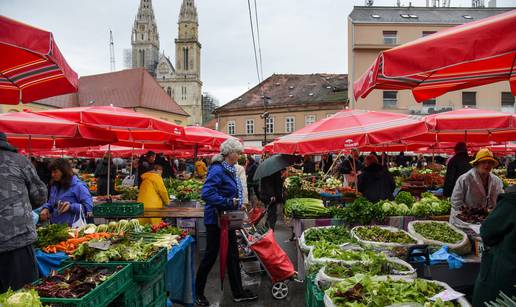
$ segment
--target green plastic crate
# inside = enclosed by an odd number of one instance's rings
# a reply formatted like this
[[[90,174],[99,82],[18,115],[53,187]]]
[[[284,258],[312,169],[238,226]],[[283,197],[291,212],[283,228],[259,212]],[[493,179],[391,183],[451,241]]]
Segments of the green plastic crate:
[[[159,275],[153,281],[146,283],[133,283],[114,301],[110,305],[110,307],[128,307],[149,306],[161,298],[165,294],[165,281],[164,274]]]
[[[168,260],[167,255],[167,248],[161,248],[153,257],[146,261],[136,262],[108,262],[114,264],[119,263],[123,264],[128,263],[132,263],[133,273],[133,280],[138,283],[145,282],[149,282],[155,279],[159,275],[164,274],[165,268]]]
[[[151,307],[165,307],[167,302],[167,296],[164,292],[162,295],[162,296],[157,299],[153,302],[148,305],[144,305],[144,306]]]
[[[93,213],[94,217],[114,218],[115,217],[138,217],[143,215],[144,211],[144,207],[143,203],[131,202],[114,202],[110,203],[102,203],[98,204],[93,207]]]
[[[60,269],[57,272],[61,272],[66,269],[76,265],[86,267],[107,267],[112,268],[121,265],[125,267],[113,274],[106,280],[84,296],[80,298],[58,298],[40,297],[41,301],[44,305],[51,305],[57,307],[64,307],[68,306],[72,307],[92,307],[105,306],[114,300],[130,285],[133,273],[131,264],[115,264],[109,263],[105,264],[91,263],[82,263],[80,264],[72,263]],[[34,285],[41,283],[41,280],[35,281]]]
[[[317,285],[315,280],[316,274],[310,274],[305,277],[305,307],[325,307],[324,300],[324,293]]]

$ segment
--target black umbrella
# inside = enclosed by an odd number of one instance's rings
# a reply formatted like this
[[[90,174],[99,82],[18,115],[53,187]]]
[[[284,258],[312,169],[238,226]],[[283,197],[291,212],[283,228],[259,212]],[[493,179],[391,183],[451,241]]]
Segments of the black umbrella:
[[[298,157],[293,155],[278,154],[266,159],[262,162],[261,162],[257,168],[253,178],[254,180],[258,180],[271,175],[295,163],[298,159]]]

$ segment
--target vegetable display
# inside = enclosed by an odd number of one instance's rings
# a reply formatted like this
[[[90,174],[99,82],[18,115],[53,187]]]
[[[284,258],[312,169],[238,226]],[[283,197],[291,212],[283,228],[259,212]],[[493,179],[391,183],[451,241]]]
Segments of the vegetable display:
[[[489,213],[486,209],[482,208],[476,208],[462,207],[460,211],[462,212],[457,215],[457,216],[461,221],[474,224],[479,224],[483,222],[488,215]]]
[[[182,201],[201,200],[201,193],[203,182],[195,179],[182,180],[174,179],[168,179],[164,181],[169,193],[175,196],[177,200]]]
[[[385,254],[367,250],[353,250],[349,249],[345,250],[342,249],[337,245],[323,241],[315,244],[314,248],[312,251],[312,256],[315,258],[327,258],[339,260],[350,261],[372,261],[381,257],[385,258]]]
[[[407,233],[401,230],[397,231],[392,231],[376,226],[360,226],[355,228],[354,227],[354,231],[359,238],[365,241],[379,242],[384,243],[414,244],[418,242],[410,237]]]
[[[411,209],[411,214],[418,217],[422,217],[436,215],[449,215],[451,208],[451,203],[447,200],[441,200],[431,193],[427,192],[421,194],[422,198],[418,201],[414,203]]]
[[[352,264],[339,262],[331,262],[327,263],[324,271],[328,276],[336,278],[348,278],[358,274],[383,275],[394,275],[400,272],[408,271],[406,266],[393,262],[387,260],[387,259],[378,257],[380,258],[375,259],[371,262],[365,263]]]
[[[399,204],[404,204],[409,208],[411,208],[414,203],[416,202],[416,198],[406,191],[401,191],[396,195],[395,200],[395,202]]]
[[[451,227],[447,223],[429,222],[423,223],[414,223],[414,230],[426,239],[438,241],[446,243],[454,244],[458,243],[463,239],[463,235],[457,232]]]
[[[138,198],[138,194],[139,192],[138,187],[120,187],[119,190],[121,193],[121,200],[135,200]]]
[[[120,239],[112,239],[108,248],[105,250],[98,249],[87,244],[83,244],[79,246],[72,256],[73,260],[82,260],[100,263],[112,261],[145,261],[152,257],[159,249],[159,247],[152,244],[147,243],[142,239],[136,242],[132,242],[126,239],[118,240]],[[96,242],[103,242],[101,241],[93,241]]]
[[[7,307],[41,307],[43,306],[40,300],[38,293],[33,289],[23,289],[16,291],[9,289],[7,292],[0,294],[0,306]]]
[[[69,298],[81,298],[107,279],[107,278],[118,270],[122,268],[122,265],[116,268],[94,267],[85,267],[77,265],[65,270],[62,273],[52,272],[51,275],[41,280],[42,281],[33,287],[38,293],[42,297]]]
[[[384,218],[384,213],[381,207],[378,203],[374,204],[369,201],[363,197],[359,197],[344,211],[342,213],[342,218],[346,223],[351,224],[362,224],[360,225],[370,224],[373,220],[382,221]]]
[[[77,238],[71,238],[65,241],[52,245],[43,248],[44,253],[49,253],[64,252],[69,255],[74,253],[78,248],[82,244],[91,240],[96,239],[108,238],[112,235],[108,233],[94,233],[90,234]]]
[[[70,229],[67,224],[52,224],[47,226],[38,228],[37,233],[38,238],[35,244],[36,247],[41,248],[61,242],[67,240],[70,236],[69,231]]]
[[[409,216],[411,213],[411,211],[407,205],[403,203],[401,203],[390,201],[384,200],[386,201],[380,201],[378,205],[381,206],[382,210],[386,216]]]
[[[334,227],[329,227],[311,228],[306,231],[304,236],[306,245],[312,246],[318,242],[325,241],[334,244],[338,245],[346,243],[351,242],[351,238],[350,234],[349,229],[343,226],[332,226]]]
[[[287,200],[284,207],[284,211],[286,215],[295,217],[310,218],[325,217],[329,216],[329,210],[323,206],[323,201],[319,199],[307,198],[295,198]]]
[[[367,275],[357,274],[338,283],[326,291],[326,293],[336,306],[352,306],[356,307],[363,306],[388,306],[401,303],[418,303],[426,306],[458,306],[453,302],[444,302],[439,299],[433,302],[428,299],[445,290],[444,287],[433,282],[421,279],[416,279],[409,281],[388,279],[384,280],[379,280]]]
[[[284,181],[284,185],[287,199],[296,198],[319,198],[320,196],[316,190],[316,186],[315,184],[316,180],[315,176],[303,174],[298,175],[290,176]]]

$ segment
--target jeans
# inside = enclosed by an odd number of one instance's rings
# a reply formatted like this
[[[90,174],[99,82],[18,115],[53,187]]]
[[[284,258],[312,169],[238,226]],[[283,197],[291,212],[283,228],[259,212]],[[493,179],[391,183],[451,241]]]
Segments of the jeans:
[[[199,266],[196,277],[196,295],[204,295],[204,291],[206,284],[208,275],[216,261],[219,253],[220,241],[220,230],[218,225],[210,225],[206,225],[207,237],[207,245],[206,252]],[[243,292],[239,262],[239,256],[235,230],[228,230],[229,239],[227,261],[227,270],[232,293],[234,297],[242,296]]]

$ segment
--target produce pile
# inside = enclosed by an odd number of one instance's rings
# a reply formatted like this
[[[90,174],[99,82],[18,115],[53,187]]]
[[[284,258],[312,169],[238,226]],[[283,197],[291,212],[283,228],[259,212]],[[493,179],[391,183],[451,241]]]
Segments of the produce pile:
[[[477,208],[461,207],[460,212],[457,216],[460,220],[467,223],[476,224],[481,224],[487,217],[489,213],[486,208]]]
[[[165,185],[167,189],[168,193],[175,196],[177,200],[182,201],[186,201],[201,200],[201,193],[203,182],[195,179],[182,180],[169,178],[165,180]]]
[[[447,200],[441,200],[431,193],[427,192],[422,193],[421,198],[418,202],[409,192],[401,191],[397,195],[394,201],[383,200],[378,203],[386,216],[415,216],[420,217],[444,215],[448,215],[451,209],[451,203]]]
[[[330,211],[333,217],[339,219],[343,219],[347,224],[354,225],[358,224],[362,225],[369,224],[374,221],[383,221],[385,215],[380,204],[378,203],[372,203],[363,197],[358,197],[348,208],[331,208]]]
[[[121,185],[118,189],[121,195],[120,198],[122,200],[131,200],[135,201],[138,197],[138,193],[139,193],[138,187],[121,187]]]
[[[419,181],[423,181],[425,185],[432,186],[442,186],[444,183],[444,179],[441,175],[441,174],[430,169],[425,169],[421,170],[414,170],[411,174],[409,180]]]
[[[156,254],[160,247],[147,243],[142,239],[138,241],[132,241],[125,238],[119,238],[115,237],[107,241],[107,250],[99,249],[95,247],[92,247],[92,243],[104,242],[107,240],[99,240],[93,241],[87,244],[83,244],[79,246],[72,256],[74,260],[95,262],[96,263],[103,263],[111,261],[146,261]]]
[[[433,302],[428,299],[443,291],[444,287],[430,281],[419,279],[415,279],[412,281],[394,280],[388,277],[384,282],[367,275],[357,274],[338,283],[326,291],[326,293],[336,306],[352,306],[356,307],[363,306],[388,306],[401,303],[419,303],[426,307],[457,306],[456,302],[444,302],[439,299]]]
[[[309,198],[292,198],[294,199],[289,199],[285,202],[284,211],[287,216],[302,218],[310,218],[329,217],[330,213],[328,209],[323,206],[323,201],[319,199]]]
[[[340,248],[340,246],[330,243],[323,241],[315,244],[315,245],[311,252],[313,257],[317,259],[320,258],[327,258],[346,261],[366,261],[370,262],[373,261],[379,257],[385,257],[383,253],[378,253],[373,251],[367,250],[353,250],[349,249],[345,250]]]
[[[361,240],[368,241],[386,243],[411,244],[418,243],[405,232],[401,230],[393,231],[376,226],[359,226],[353,229],[355,233]]]
[[[329,227],[311,228],[304,232],[305,245],[312,246],[319,242],[324,241],[330,243],[338,245],[346,243],[351,242],[351,238],[350,234],[349,229],[343,226],[332,226],[334,227]]]
[[[67,298],[81,298],[103,282],[110,276],[123,267],[122,265],[115,268],[97,267],[85,267],[76,265],[71,268],[65,269],[62,273],[52,272],[51,275],[41,280],[42,281],[33,287],[38,293],[42,297]]]
[[[33,289],[23,289],[16,291],[9,289],[4,293],[0,294],[0,306],[7,307],[41,307],[43,306],[40,300],[38,293]]]
[[[427,239],[432,240],[453,244],[459,243],[463,240],[463,235],[457,232],[451,227],[447,223],[431,222],[427,222],[423,223],[414,223],[414,230],[423,237]]]
[[[35,244],[35,248],[43,248],[60,242],[65,241],[72,236],[72,238],[74,233],[70,234],[70,229],[67,224],[51,224],[44,227],[37,228],[37,236],[38,238]]]
[[[395,275],[401,272],[405,272],[409,269],[403,265],[399,264],[395,262],[389,261],[385,258],[379,257],[371,262],[365,263],[357,263],[353,264],[341,262],[331,262],[327,263],[324,270],[325,274],[331,277],[338,278],[342,279],[351,277],[357,274],[382,275]]]
[[[286,199],[299,198],[320,198],[319,194],[316,190],[316,182],[317,180],[315,176],[304,174],[300,174],[287,177],[284,184]]]
[[[60,242],[56,244],[47,246],[42,249],[45,253],[49,253],[64,252],[70,255],[74,253],[82,244],[87,242],[91,240],[95,240],[107,238],[111,238],[111,234],[103,232],[99,233],[95,233],[89,234],[76,238],[71,238],[65,241]]]

